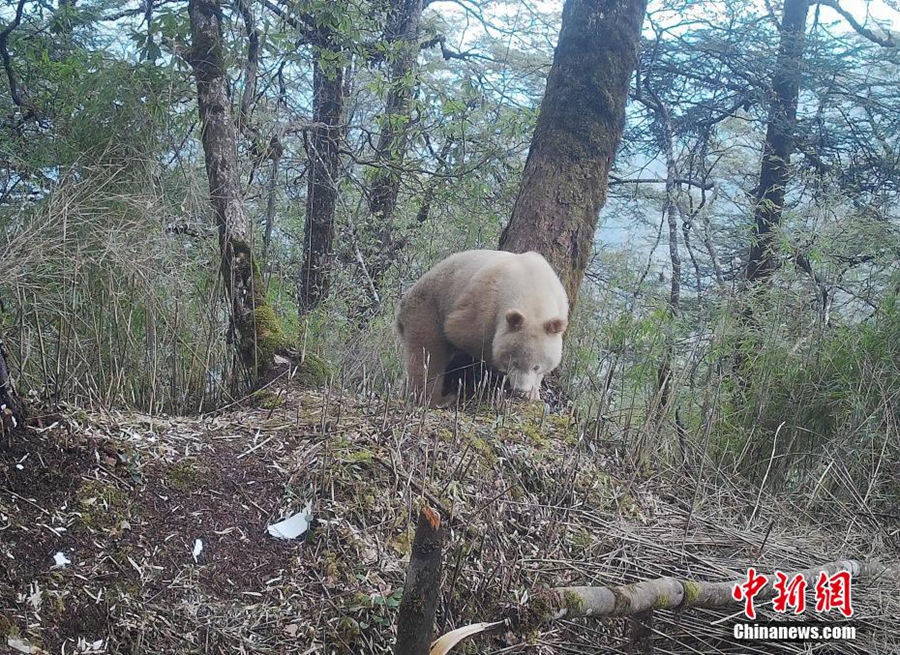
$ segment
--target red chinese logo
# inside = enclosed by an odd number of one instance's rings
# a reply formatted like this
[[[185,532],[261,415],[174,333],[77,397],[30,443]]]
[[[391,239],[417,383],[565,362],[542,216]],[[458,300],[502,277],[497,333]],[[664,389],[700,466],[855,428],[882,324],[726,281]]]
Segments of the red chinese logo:
[[[846,617],[851,617],[853,613],[851,602],[851,573],[847,571],[840,571],[829,576],[824,571],[819,574],[815,587],[816,601],[816,612],[826,612],[836,608]]]
[[[768,581],[767,576],[760,574],[758,575],[753,567],[749,567],[747,575],[747,582],[733,586],[732,595],[735,600],[745,600],[745,614],[750,620],[755,619],[756,614],[753,602],[754,597],[764,588]]]
[[[774,612],[785,613],[792,607],[795,614],[800,614],[804,611],[806,606],[805,595],[807,583],[802,574],[795,574],[788,583],[788,576],[780,571],[775,572],[776,580],[774,587],[776,594],[773,603]]]
[[[836,609],[849,619],[853,614],[851,599],[851,573],[847,571],[839,571],[829,576],[824,570],[819,575],[815,584],[816,612],[826,612]],[[780,571],[775,571],[773,608],[775,612],[784,613],[791,611],[795,614],[800,614],[806,610],[806,593],[808,582],[802,574],[795,574],[791,577]],[[735,584],[732,589],[733,599],[745,602],[744,614],[751,620],[756,618],[754,599],[768,583],[767,576],[757,573],[754,567],[748,569],[746,582]]]

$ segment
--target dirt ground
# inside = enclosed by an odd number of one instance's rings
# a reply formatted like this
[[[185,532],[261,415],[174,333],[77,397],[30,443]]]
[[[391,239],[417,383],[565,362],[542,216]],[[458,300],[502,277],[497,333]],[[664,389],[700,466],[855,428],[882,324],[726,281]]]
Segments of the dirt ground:
[[[539,405],[508,404],[461,411],[416,409],[392,399],[288,388],[259,394],[252,402],[203,417],[151,417],[132,412],[63,408],[35,417],[26,435],[0,454],[0,652],[108,653],[389,653],[418,504],[425,501],[438,509],[449,528],[444,556],[444,579],[436,629],[440,634],[465,624],[518,616],[535,589],[548,586],[622,584],[667,574],[697,581],[741,578],[750,564],[764,571],[796,569],[841,558],[897,561],[898,527],[855,515],[839,525],[825,523],[796,506],[743,489],[737,481],[698,481],[693,471],[635,466],[623,457],[629,436],[602,422],[578,420],[567,410],[549,413]],[[627,650],[629,623],[624,619],[566,621],[538,627],[515,624],[465,643],[459,653],[619,653]],[[730,627],[741,608],[657,613],[652,641],[658,653],[814,652],[809,645],[734,642]],[[815,653],[900,652],[896,581],[881,580],[853,587],[857,640],[816,645]],[[314,524],[299,540],[279,540],[267,533],[267,526],[306,507],[311,502]]]

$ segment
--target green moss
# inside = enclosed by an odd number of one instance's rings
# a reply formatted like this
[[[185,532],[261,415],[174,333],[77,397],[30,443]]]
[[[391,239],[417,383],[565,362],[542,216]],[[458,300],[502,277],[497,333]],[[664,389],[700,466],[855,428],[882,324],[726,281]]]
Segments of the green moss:
[[[322,555],[324,562],[324,571],[327,576],[337,581],[345,581],[353,578],[353,572],[349,566],[348,561],[333,551],[327,550]]]
[[[282,331],[274,310],[272,306],[263,301],[253,309],[245,320],[245,324],[239,327],[241,357],[245,364],[256,366],[257,375],[264,373],[273,360],[276,351],[283,347],[285,342]]]
[[[329,444],[330,448],[336,451],[351,449],[353,446],[352,442],[343,435],[336,435],[330,439]]]
[[[680,581],[684,590],[684,594],[683,605],[689,606],[696,602],[701,593],[702,587],[700,584],[690,581]]]
[[[653,604],[653,609],[667,609],[671,608],[672,604],[670,601],[670,599],[663,595],[658,595]]]
[[[375,508],[378,504],[377,499],[374,494],[368,493],[363,495],[359,498],[361,506],[365,510],[371,510]]]
[[[204,486],[205,478],[205,472],[197,463],[193,458],[186,458],[181,460],[168,469],[168,480],[171,486],[181,491],[190,492],[198,490]]]
[[[630,614],[630,610],[632,605],[631,597],[620,593],[614,588],[609,589],[613,594],[615,598],[614,609],[614,613],[620,615]]]
[[[470,434],[465,437],[470,445],[471,449],[481,456],[481,463],[488,467],[492,467],[497,463],[497,458],[490,444],[484,439],[474,434]]]
[[[337,628],[338,636],[343,640],[352,644],[358,639],[361,634],[360,624],[354,619],[347,616],[342,616],[337,623]]]
[[[526,437],[531,444],[536,446],[539,448],[545,448],[549,446],[550,442],[537,424],[529,422],[523,425],[521,429],[522,435]]]
[[[391,540],[390,544],[400,556],[404,556],[410,553],[414,536],[411,531],[404,531]]]
[[[573,534],[571,538],[571,542],[575,546],[585,550],[589,548],[593,543],[592,535],[584,528],[578,528]]]
[[[66,609],[65,601],[61,595],[52,592],[46,595],[46,613],[49,618],[56,619],[62,617]]]
[[[0,613],[0,637],[18,636],[20,633],[18,626],[11,619]]]
[[[76,501],[81,512],[81,519],[83,524],[90,529],[108,529],[116,525],[127,516],[130,504],[126,492],[112,485],[99,480],[90,480],[81,486],[76,493]]]
[[[257,391],[252,395],[252,399],[255,405],[263,409],[273,409],[282,406],[284,402],[284,398],[281,394],[271,392],[263,389]]]
[[[314,354],[307,353],[298,368],[296,374],[296,378],[297,383],[301,388],[314,389],[324,387],[333,375],[332,367],[327,360]]]
[[[564,602],[557,592],[549,589],[537,589],[529,598],[527,605],[516,618],[515,631],[522,633],[526,633],[540,626],[544,625],[561,609],[560,605]]]
[[[571,591],[565,591],[562,598],[563,606],[566,610],[569,616],[575,616],[583,614],[584,610],[584,599],[579,595]]]
[[[642,509],[638,501],[630,493],[624,493],[618,500],[618,509],[622,514],[634,517],[638,517],[642,515]]]
[[[343,462],[353,464],[371,464],[373,461],[373,457],[372,453],[366,450],[353,450],[353,451],[342,453],[339,459]]]
[[[254,377],[258,378],[268,370],[277,351],[284,346],[285,340],[280,323],[272,306],[268,301],[264,293],[264,285],[258,260],[254,256],[248,243],[233,238],[230,242],[232,253],[231,261],[223,260],[225,276],[239,281],[236,285],[242,293],[251,293],[252,308],[246,315],[242,312],[236,326],[239,337],[239,351],[241,359],[245,366],[253,371]]]

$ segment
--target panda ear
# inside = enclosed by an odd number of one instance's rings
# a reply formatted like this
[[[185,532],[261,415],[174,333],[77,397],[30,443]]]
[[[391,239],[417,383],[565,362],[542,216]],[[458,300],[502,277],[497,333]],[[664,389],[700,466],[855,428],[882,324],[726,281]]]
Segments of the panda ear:
[[[505,318],[509,328],[514,331],[520,329],[524,325],[525,319],[524,315],[519,311],[515,309],[511,309],[507,311]]]
[[[567,328],[567,320],[564,318],[555,318],[547,321],[544,325],[545,331],[549,334],[560,334]]]

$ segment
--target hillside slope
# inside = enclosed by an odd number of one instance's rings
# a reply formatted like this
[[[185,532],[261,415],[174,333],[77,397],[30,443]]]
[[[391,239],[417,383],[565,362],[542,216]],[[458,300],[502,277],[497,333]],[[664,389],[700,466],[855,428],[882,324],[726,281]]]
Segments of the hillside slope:
[[[621,584],[669,574],[700,581],[741,578],[750,564],[762,571],[793,570],[843,557],[896,559],[896,539],[857,516],[823,530],[799,508],[763,496],[752,527],[745,526],[758,498],[755,492],[720,477],[717,485],[697,483],[689,470],[637,470],[622,459],[622,437],[611,424],[583,426],[567,413],[543,415],[540,405],[512,405],[457,412],[415,409],[397,401],[291,388],[259,395],[254,406],[235,407],[203,418],[150,417],[131,412],[88,412],[72,409],[45,417],[0,458],[0,643],[25,638],[51,652],[180,653],[390,653],[394,623],[419,500],[437,507],[450,527],[437,629],[441,633],[467,623],[515,615],[516,605],[539,587],[575,584]],[[564,622],[539,629],[510,629],[474,639],[461,653],[623,653],[627,645],[626,620]],[[801,644],[738,644],[731,639],[731,620],[710,624],[740,611],[738,604],[727,611],[658,612],[654,639],[658,652],[807,652]],[[859,638],[817,652],[870,653],[900,650],[900,603],[891,582],[885,581],[853,587]],[[279,541],[268,534],[265,526],[303,508],[309,501],[316,521],[305,540]],[[71,563],[55,567],[57,552]]]

